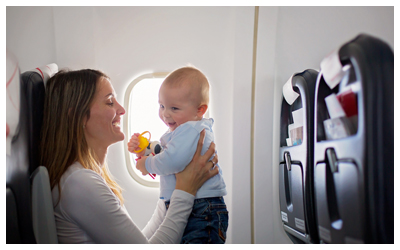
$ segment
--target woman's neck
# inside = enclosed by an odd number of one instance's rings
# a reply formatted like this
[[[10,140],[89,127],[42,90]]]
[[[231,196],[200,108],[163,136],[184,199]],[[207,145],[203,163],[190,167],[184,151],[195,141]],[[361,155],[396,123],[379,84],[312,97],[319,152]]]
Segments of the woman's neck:
[[[93,148],[93,150],[95,154],[96,159],[101,167],[102,166],[104,165],[107,153],[107,148],[103,148],[97,147],[98,148]]]

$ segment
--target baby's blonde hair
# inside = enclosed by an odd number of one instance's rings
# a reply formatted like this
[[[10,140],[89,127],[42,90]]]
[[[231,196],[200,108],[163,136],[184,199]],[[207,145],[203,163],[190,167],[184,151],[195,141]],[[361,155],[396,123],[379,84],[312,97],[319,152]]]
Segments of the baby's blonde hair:
[[[199,101],[198,105],[202,105],[204,104],[208,105],[209,101],[209,87],[210,89],[209,83],[205,75],[201,71],[194,67],[190,66],[186,66],[178,69],[170,73],[166,78],[163,83],[163,85],[171,87],[180,87],[184,85],[191,87],[191,95],[196,95],[194,96],[199,97]]]

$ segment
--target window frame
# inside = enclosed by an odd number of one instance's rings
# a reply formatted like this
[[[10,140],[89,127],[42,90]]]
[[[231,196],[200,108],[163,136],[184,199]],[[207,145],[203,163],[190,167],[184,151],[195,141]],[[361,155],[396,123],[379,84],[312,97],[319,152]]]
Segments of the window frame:
[[[130,117],[130,96],[133,89],[136,84],[145,79],[164,78],[170,73],[168,72],[153,72],[155,73],[150,73],[142,75],[132,80],[128,86],[125,92],[124,101],[124,105],[126,112],[125,120],[123,118],[123,130],[125,135],[124,144],[124,150],[126,165],[129,173],[134,180],[140,184],[147,187],[159,187],[159,182],[154,182],[148,181],[142,178],[135,173],[133,168],[136,166],[133,166],[130,158],[130,154],[131,154],[128,150],[127,144],[130,138],[128,135],[128,129]]]

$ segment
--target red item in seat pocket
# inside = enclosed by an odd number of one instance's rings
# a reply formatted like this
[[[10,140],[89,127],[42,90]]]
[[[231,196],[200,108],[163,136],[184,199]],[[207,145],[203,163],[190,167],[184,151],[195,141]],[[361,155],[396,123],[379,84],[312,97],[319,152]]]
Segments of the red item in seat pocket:
[[[346,114],[347,117],[350,117],[358,114],[357,103],[356,94],[350,89],[337,95],[337,98]]]

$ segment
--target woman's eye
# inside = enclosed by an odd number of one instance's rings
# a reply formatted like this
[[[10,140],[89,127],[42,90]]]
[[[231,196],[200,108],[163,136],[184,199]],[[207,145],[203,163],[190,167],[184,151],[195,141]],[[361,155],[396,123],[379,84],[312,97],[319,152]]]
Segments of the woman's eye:
[[[107,103],[107,105],[112,106],[115,104],[112,102],[109,103]]]

